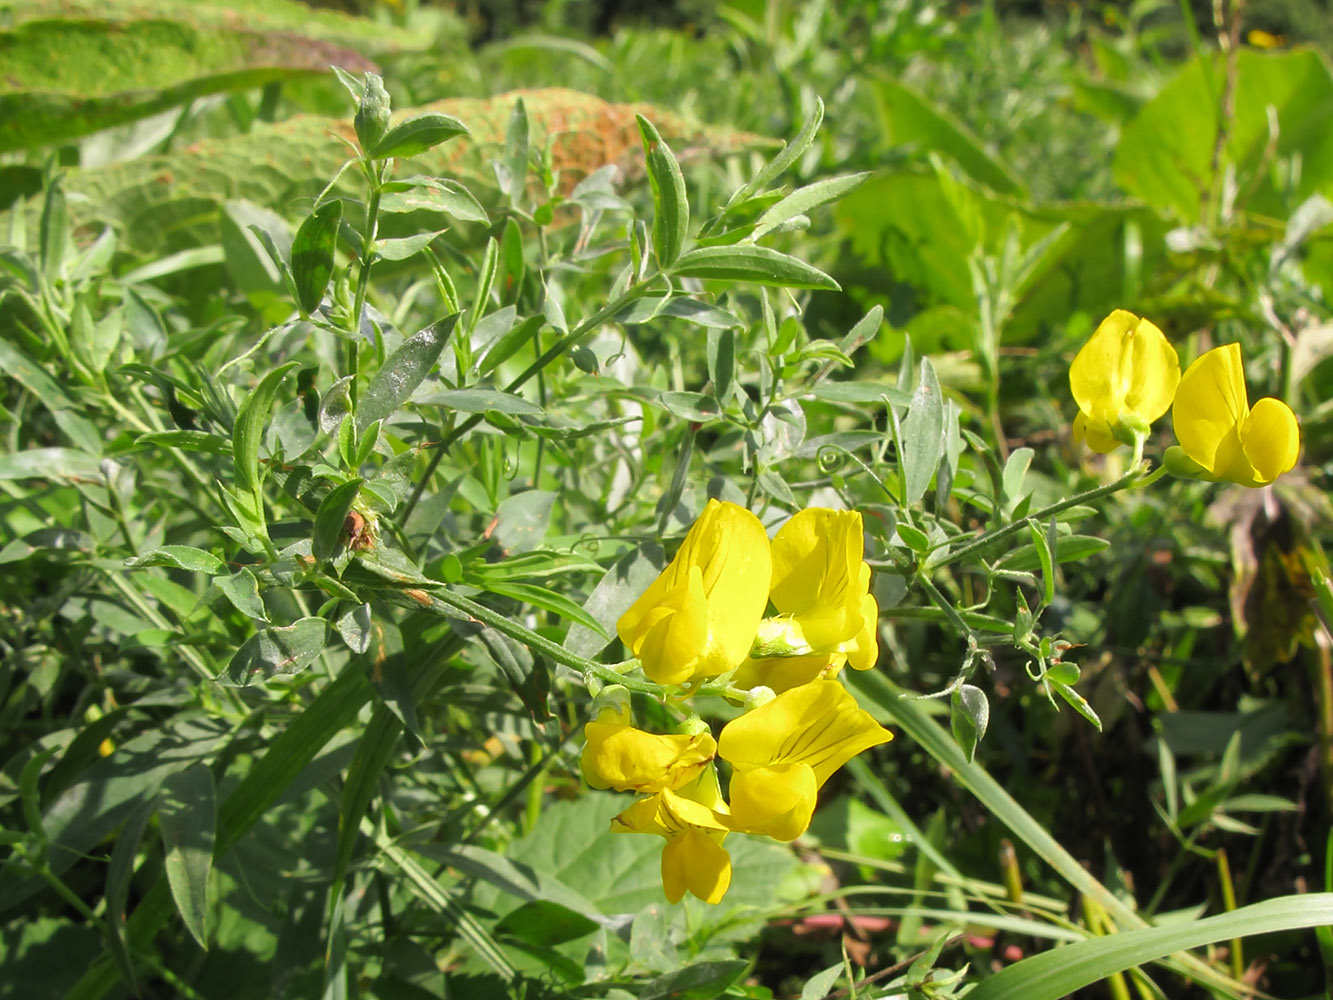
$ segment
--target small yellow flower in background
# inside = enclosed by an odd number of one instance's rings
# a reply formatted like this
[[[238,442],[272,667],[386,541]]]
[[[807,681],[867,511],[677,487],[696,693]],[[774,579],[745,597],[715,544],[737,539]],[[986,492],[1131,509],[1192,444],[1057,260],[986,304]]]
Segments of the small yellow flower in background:
[[[1177,353],[1154,323],[1117,309],[1104,320],[1076,356],[1070,367],[1070,389],[1080,411],[1073,424],[1073,437],[1098,453],[1108,453],[1122,443],[1130,443],[1146,435],[1149,425],[1169,409],[1181,377]]]
[[[675,558],[617,623],[617,633],[633,654],[641,660],[645,676],[660,684],[681,684],[691,680],[716,676],[735,668],[747,656],[767,603],[771,569],[770,546],[763,526],[753,513],[732,503],[712,500],[691,528]]]
[[[1300,447],[1300,429],[1293,411],[1282,401],[1267,396],[1249,407],[1240,346],[1234,343],[1208,351],[1193,362],[1182,376],[1171,414],[1179,447],[1167,450],[1167,466],[1177,473],[1215,480],[1226,480],[1252,488],[1268,484],[1295,465]]]
[[[694,780],[716,755],[716,744],[710,733],[659,735],[640,730],[617,720],[588,722],[584,728],[586,743],[580,761],[585,780],[594,788],[636,792],[647,794],[678,788]]]
[[[737,687],[751,687],[762,684],[780,692],[837,672],[848,661],[856,669],[869,669],[878,659],[877,627],[879,606],[869,592],[871,570],[864,560],[863,524],[859,512],[810,507],[792,516],[772,540],[773,573],[769,596],[779,615],[761,622],[750,657],[738,672]]]
[[[718,742],[718,755],[732,764],[729,827],[739,832],[763,834],[785,842],[794,839],[807,829],[820,788],[837,769],[861,751],[893,739],[892,734],[879,725],[836,680],[819,680],[791,689],[725,725]]]
[[[728,830],[713,805],[725,807],[718,792],[715,772],[710,768],[678,793],[667,789],[635,803],[612,820],[612,831],[656,834],[666,839],[660,867],[664,893],[671,903],[679,902],[686,891],[713,905],[722,899],[731,882],[730,854],[721,846]]]

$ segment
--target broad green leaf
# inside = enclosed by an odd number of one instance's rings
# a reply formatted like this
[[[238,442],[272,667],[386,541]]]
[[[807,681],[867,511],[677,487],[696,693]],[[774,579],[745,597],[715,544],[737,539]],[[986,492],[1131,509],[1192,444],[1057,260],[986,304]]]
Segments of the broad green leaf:
[[[939,465],[943,450],[943,394],[934,368],[928,358],[922,358],[919,375],[909,408],[902,425],[902,454],[901,461],[904,484],[904,503],[914,504],[923,497]]]
[[[237,651],[217,679],[221,683],[237,686],[246,686],[267,680],[271,677],[298,673],[319,657],[325,647],[327,628],[325,620],[317,617],[305,617],[288,626],[278,626],[262,629],[248,639]]]
[[[979,139],[960,122],[909,87],[895,80],[881,79],[873,82],[872,87],[878,99],[883,141],[886,147],[909,147],[921,153],[938,152],[950,158],[973,178],[999,194],[1020,195],[1025,192],[1021,181],[1002,163],[986,150]]]
[[[1111,544],[1105,539],[1096,536],[1078,535],[1061,535],[1056,542],[1054,555],[1057,563],[1076,561],[1103,550]],[[1008,553],[999,561],[999,567],[1009,571],[1032,572],[1041,568],[1042,558],[1034,546],[1029,544]]]
[[[235,479],[238,488],[258,500],[262,478],[259,463],[259,452],[266,426],[281,383],[291,371],[300,364],[296,361],[292,361],[268,373],[249,395],[239,409],[233,430],[232,446]]]
[[[750,967],[749,961],[741,959],[702,962],[663,974],[643,985],[638,994],[639,1000],[710,1000],[724,994]]]
[[[1220,86],[1227,73],[1225,54],[1207,53],[1188,61],[1121,131],[1113,162],[1114,177],[1129,194],[1186,220],[1196,220],[1211,185],[1222,183],[1216,171],[1236,170],[1236,183],[1245,193],[1245,210],[1286,219],[1291,207],[1319,190],[1328,195],[1333,185],[1333,144],[1326,124],[1333,113],[1333,76],[1324,57],[1313,48],[1263,53],[1246,47],[1236,53],[1233,108],[1225,127],[1225,145],[1220,163],[1213,162],[1220,109]],[[1270,162],[1300,158],[1300,173],[1280,181]],[[1270,137],[1270,112],[1276,128]]]
[[[216,556],[204,550],[184,545],[166,545],[125,561],[126,568],[140,568],[156,566],[165,566],[213,575],[222,572],[225,568],[224,562]]]
[[[689,205],[683,175],[674,155],[654,125],[642,115],[636,115],[644,150],[654,206],[652,229],[653,246],[661,268],[668,269],[679,257],[688,233],[689,223]]]
[[[663,303],[659,297],[643,296],[633,301],[614,317],[615,321],[629,325],[644,323],[663,317],[673,318],[711,329],[730,329],[744,326],[743,322],[731,312],[686,296],[676,296]]]
[[[393,127],[368,151],[370,156],[375,159],[394,157],[414,157],[457,136],[468,134],[468,128],[456,118],[440,112],[424,112],[413,116]]]
[[[359,477],[334,487],[322,501],[315,514],[312,542],[312,553],[317,560],[331,559],[340,549],[346,520],[363,482]]]
[[[457,313],[445,317],[420,331],[407,340],[387,358],[369,386],[361,396],[356,413],[357,430],[364,430],[372,423],[389,418],[407,401],[436,364],[458,320]]]
[[[1026,958],[981,981],[968,995],[971,1000],[1058,1000],[1112,975],[1180,952],[1227,940],[1282,931],[1311,929],[1333,924],[1333,893],[1313,893],[1278,897],[1205,918],[1095,937]]]
[[[704,247],[690,251],[679,257],[670,269],[671,274],[679,276],[724,279],[785,287],[837,290],[841,287],[835,280],[816,268],[796,258],[762,246],[738,245],[739,246]]]
[[[212,772],[206,764],[199,763],[171,775],[165,780],[159,793],[157,813],[165,855],[164,866],[171,892],[187,928],[202,948],[208,949],[207,917],[209,912],[208,887],[216,835],[216,810]]]
[[[291,269],[296,290],[298,304],[304,316],[308,315],[318,307],[323,298],[333,272],[337,237],[342,215],[342,201],[334,199],[321,205],[302,223],[293,240],[291,252]]]
[[[528,490],[513,494],[501,501],[487,530],[486,536],[494,540],[507,555],[511,555],[530,551],[539,545],[549,526],[552,510],[557,497],[556,492],[544,490]]]

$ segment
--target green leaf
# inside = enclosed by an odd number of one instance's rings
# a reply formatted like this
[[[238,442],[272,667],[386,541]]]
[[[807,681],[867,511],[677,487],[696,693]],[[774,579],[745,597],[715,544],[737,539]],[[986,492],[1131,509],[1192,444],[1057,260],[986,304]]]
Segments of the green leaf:
[[[482,628],[479,637],[493,661],[535,720],[540,723],[550,718],[549,699],[551,685],[549,665],[542,656],[536,655],[518,641],[490,628]]]
[[[1110,543],[1105,539],[1093,536],[1071,534],[1060,536],[1056,542],[1055,553],[1055,561],[1060,564],[1082,559],[1101,551],[1108,547]],[[998,567],[1006,570],[1031,572],[1041,568],[1042,561],[1034,545],[1026,545],[1007,554],[999,560]]]
[[[305,617],[289,626],[277,626],[263,629],[252,636],[239,648],[217,679],[221,683],[237,686],[246,686],[277,676],[298,673],[320,656],[325,647],[327,627],[324,619],[316,617]]]
[[[417,401],[423,405],[436,405],[467,413],[483,413],[492,411],[519,416],[528,415],[539,415],[544,412],[540,406],[512,393],[490,388],[471,387],[464,389],[441,389],[422,394]]]
[[[839,177],[824,178],[791,193],[765,211],[756,222],[756,227],[748,240],[756,241],[790,220],[815,208],[837,200],[856,188],[872,175],[868,171]]]
[[[887,147],[914,147],[920,153],[936,152],[948,157],[974,179],[1000,194],[1020,195],[1024,193],[1022,182],[1004,164],[989,153],[978,138],[960,122],[912,89],[894,80],[882,79],[871,84],[878,98],[883,132],[882,140]]]
[[[354,130],[363,152],[368,153],[381,141],[388,129],[391,110],[391,100],[380,76],[367,70],[354,121]]]
[[[1185,950],[1252,935],[1316,928],[1333,924],[1333,893],[1285,895],[1205,918],[1095,937],[1026,958],[981,981],[968,995],[969,1000],[1057,1000],[1112,975]]]
[[[710,1000],[723,994],[746,973],[750,966],[749,961],[739,959],[702,962],[661,975],[643,985],[638,994],[639,1000]]]
[[[458,320],[458,313],[445,317],[420,331],[407,340],[389,356],[361,397],[356,414],[357,430],[365,430],[371,423],[389,418],[407,401],[436,364]]]
[[[1100,732],[1103,727],[1099,718],[1086,699],[1069,685],[1050,677],[1048,672],[1047,682],[1063,699]]]
[[[382,197],[380,207],[382,212],[401,213],[417,211],[438,212],[462,221],[488,223],[489,218],[483,207],[461,183],[445,178],[433,178],[421,175],[416,175],[390,184]]]
[[[334,268],[337,236],[342,216],[342,201],[334,199],[320,206],[304,221],[294,237],[291,252],[291,268],[297,295],[297,301],[303,315],[309,315],[318,307],[323,298]]]
[[[902,467],[904,482],[904,503],[913,505],[923,497],[939,465],[943,450],[944,402],[939,382],[933,366],[928,358],[922,358],[918,381],[902,427]]]
[[[74,449],[53,447],[14,452],[0,456],[0,481],[30,479],[57,481],[65,480],[104,483],[101,463],[92,455]]]
[[[363,482],[360,477],[341,484],[330,491],[321,502],[316,512],[312,540],[312,553],[317,560],[331,559],[340,549],[346,520]]]
[[[1333,113],[1333,76],[1322,53],[1310,47],[1282,52],[1260,52],[1242,47],[1235,55],[1234,98],[1224,127],[1225,145],[1219,161],[1213,152],[1219,127],[1220,84],[1228,73],[1226,54],[1204,53],[1187,62],[1121,131],[1112,164],[1116,180],[1128,194],[1189,221],[1198,219],[1202,193],[1223,182],[1218,173],[1235,169],[1237,178],[1246,178],[1245,210],[1284,220],[1292,207],[1318,191],[1327,193],[1333,180],[1333,145],[1328,142],[1327,122]],[[1270,163],[1295,160],[1302,164],[1298,174],[1279,180]]]
[[[267,374],[245,400],[238,412],[233,430],[232,448],[236,483],[241,492],[251,494],[257,507],[261,504],[260,495],[261,474],[259,464],[259,452],[265,429],[281,383],[290,372],[300,364],[296,361],[292,361]]]
[[[732,313],[719,307],[685,296],[673,296],[664,303],[660,296],[647,295],[634,300],[613,317],[615,321],[626,324],[642,324],[664,317],[674,318],[710,329],[729,329],[741,327],[745,324]]]
[[[391,128],[367,154],[374,159],[416,156],[455,137],[468,134],[468,128],[456,118],[439,112],[425,112],[412,117]]]
[[[444,232],[444,230],[415,234],[410,237],[379,239],[375,242],[375,254],[378,258],[391,261],[399,261],[406,260],[419,253]]]
[[[823,120],[825,107],[822,99],[816,96],[814,108],[797,135],[764,166],[755,176],[732,195],[727,204],[728,209],[746,200],[756,193],[767,189],[770,183],[788,169],[811,145]]]
[[[155,566],[165,566],[213,575],[222,572],[225,568],[225,562],[207,551],[186,545],[167,545],[124,561],[126,568],[141,568]]]
[[[215,577],[213,582],[233,606],[247,616],[262,621],[268,621],[268,616],[261,596],[260,598],[258,580],[253,571],[247,567],[243,567],[233,575]]]
[[[952,692],[950,698],[950,719],[953,736],[965,754],[969,763],[973,761],[976,747],[985,734],[989,719],[989,703],[983,691],[973,685],[963,684]]]
[[[738,245],[739,246],[704,247],[690,251],[679,257],[669,271],[676,276],[722,279],[793,288],[840,290],[838,283],[825,273],[796,258],[762,246]]]
[[[683,175],[674,155],[653,124],[641,115],[635,114],[641,136],[654,206],[652,229],[653,246],[661,268],[668,269],[679,258],[689,227],[689,205]]]
[[[159,793],[157,813],[165,853],[164,867],[172,894],[186,927],[202,948],[207,949],[208,886],[214,850],[216,826],[216,810],[213,777],[208,765],[199,763],[167,777]]]
[[[679,391],[668,391],[660,394],[657,401],[669,412],[683,420],[703,423],[718,417],[721,412],[721,406],[714,397],[702,393]]]
[[[135,439],[136,445],[145,446],[179,448],[183,450],[222,455],[230,453],[231,445],[229,441],[220,435],[204,431],[194,430],[153,431],[138,435]]]
[[[545,900],[530,900],[509,912],[496,924],[495,933],[499,936],[510,936],[535,945],[552,946],[574,940],[596,931],[601,925],[587,916],[556,902]]]

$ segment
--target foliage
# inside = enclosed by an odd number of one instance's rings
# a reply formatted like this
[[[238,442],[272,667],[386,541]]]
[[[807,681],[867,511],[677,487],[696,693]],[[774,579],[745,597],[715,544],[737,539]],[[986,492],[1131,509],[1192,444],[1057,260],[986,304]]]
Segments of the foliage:
[[[468,48],[461,23],[437,8],[383,4],[370,19],[268,3],[73,3],[17,2],[1,34],[0,451],[0,956],[24,995],[690,997],[1058,996],[1100,980],[1101,995],[1313,996],[1329,934],[1333,801],[1333,590],[1325,558],[1333,412],[1333,158],[1329,56],[1228,4],[1211,25],[1186,4],[1077,5],[1037,18],[1001,18],[995,4],[737,2],[679,28],[625,24],[601,38],[560,33],[562,4],[546,4],[541,29]],[[644,673],[621,617],[647,593],[711,499],[752,510],[770,537],[803,508],[858,510],[877,621],[878,665],[844,677],[863,709],[897,736],[828,775],[798,846],[735,836],[723,902],[664,900],[657,839],[611,832],[627,800],[587,788],[578,762],[598,689],[624,684],[636,725],[656,734],[765,718],[745,672],[684,677],[692,708]],[[1096,382],[1097,454],[1075,441],[1070,361],[1115,309],[1145,318],[1184,367],[1220,347],[1254,407],[1226,411],[1239,441],[1249,413],[1295,412],[1303,449],[1296,465],[1220,484],[1161,476],[1171,424]],[[770,619],[799,630],[801,610],[774,596]],[[1218,409],[1191,382],[1196,424]],[[785,749],[754,767],[790,767]]]

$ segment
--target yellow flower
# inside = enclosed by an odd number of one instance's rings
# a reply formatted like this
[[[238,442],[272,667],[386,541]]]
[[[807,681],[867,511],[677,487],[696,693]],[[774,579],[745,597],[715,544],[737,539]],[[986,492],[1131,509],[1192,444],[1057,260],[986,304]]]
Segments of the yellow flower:
[[[617,632],[630,651],[641,660],[645,674],[658,684],[681,684],[696,678],[714,677],[735,668],[746,657],[766,605],[771,572],[770,545],[761,522],[750,511],[731,503],[712,500],[691,528],[675,558],[617,623]]]
[[[715,756],[716,744],[710,733],[659,735],[637,729],[618,719],[608,721],[599,719],[584,725],[586,744],[581,756],[581,768],[587,784],[600,789],[610,788],[647,794],[678,788],[695,779]]]
[[[736,831],[766,835],[789,842],[808,828],[819,789],[837,769],[862,750],[891,740],[893,735],[874,721],[836,680],[819,680],[792,689],[725,725],[718,742],[718,755],[731,763],[733,771],[730,787],[730,828]]]
[[[1167,462],[1172,470],[1214,480],[1226,480],[1250,487],[1259,487],[1271,482],[1295,465],[1300,447],[1300,432],[1294,412],[1284,403],[1270,396],[1259,400],[1253,408],[1249,407],[1240,347],[1234,343],[1205,352],[1190,365],[1179,383],[1172,411],[1173,427],[1181,448],[1168,449]]]
[[[729,853],[721,845],[728,831],[708,800],[721,804],[714,770],[706,769],[695,782],[678,793],[667,789],[635,803],[612,820],[612,831],[658,834],[666,839],[661,862],[661,874],[665,896],[671,902],[678,902],[687,891],[713,905],[722,899],[730,884],[731,866]],[[706,801],[697,801],[690,794]]]
[[[1070,367],[1070,389],[1080,411],[1073,424],[1073,437],[1098,453],[1108,453],[1121,443],[1129,443],[1146,435],[1149,425],[1168,410],[1181,377],[1177,353],[1155,325],[1124,310],[1112,311],[1078,353]]]

